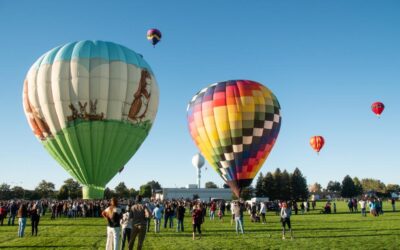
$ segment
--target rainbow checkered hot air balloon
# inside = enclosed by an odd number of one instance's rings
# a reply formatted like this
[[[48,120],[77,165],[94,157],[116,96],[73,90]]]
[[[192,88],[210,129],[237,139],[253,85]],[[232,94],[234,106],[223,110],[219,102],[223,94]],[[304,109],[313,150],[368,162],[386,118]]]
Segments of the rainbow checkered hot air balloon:
[[[125,47],[115,43],[102,41],[81,41],[67,44],[54,48],[39,58],[29,70],[25,79],[23,93],[23,101],[25,114],[34,133],[46,149],[66,171],[83,185],[83,198],[88,199],[94,199],[103,198],[104,187],[123,167],[136,152],[147,136],[155,118],[158,106],[158,87],[153,73],[150,67],[141,55]]]
[[[196,94],[189,103],[187,110],[187,116],[190,133],[195,143],[209,163],[230,187],[238,198],[242,189],[249,186],[270,153],[276,141],[281,125],[280,105],[274,94],[267,88],[261,84],[250,80],[231,80],[212,84]]]
[[[147,32],[147,38],[152,44],[154,48],[156,44],[160,41],[162,36],[161,32],[157,29],[153,28],[154,29],[149,29]]]

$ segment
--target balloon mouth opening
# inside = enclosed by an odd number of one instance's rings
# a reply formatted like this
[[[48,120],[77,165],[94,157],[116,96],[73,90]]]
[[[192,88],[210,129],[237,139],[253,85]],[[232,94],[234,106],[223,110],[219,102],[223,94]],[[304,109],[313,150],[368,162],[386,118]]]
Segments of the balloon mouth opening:
[[[104,192],[105,188],[103,187],[96,186],[92,185],[82,186],[82,191],[83,199],[103,199],[104,197]]]

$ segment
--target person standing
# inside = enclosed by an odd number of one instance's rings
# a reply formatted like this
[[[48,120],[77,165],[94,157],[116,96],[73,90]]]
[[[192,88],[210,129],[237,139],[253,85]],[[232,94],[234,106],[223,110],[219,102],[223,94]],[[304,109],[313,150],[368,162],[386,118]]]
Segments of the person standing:
[[[391,198],[391,203],[393,212],[397,211],[396,210],[395,207],[395,199],[393,198]]]
[[[18,228],[18,237],[22,237],[24,236],[24,232],[26,224],[27,216],[28,216],[28,212],[27,207],[25,203],[22,203],[17,213],[19,227]]]
[[[266,207],[265,202],[261,202],[260,207],[259,214],[260,212],[261,216],[262,224],[266,224]]]
[[[136,198],[135,204],[133,205],[131,209],[130,214],[132,221],[132,229],[131,238],[129,242],[129,250],[133,250],[134,244],[137,236],[138,240],[137,249],[140,250],[142,249],[144,238],[145,240],[146,230],[147,224],[146,217],[150,217],[150,213],[147,207],[142,204],[141,205],[142,199],[140,195],[139,194]]]
[[[106,219],[108,223],[107,230],[107,237],[106,250],[119,250],[120,228],[120,224],[121,214],[122,212],[120,208],[118,208],[118,202],[116,198],[112,198],[110,202],[110,206],[105,209],[102,213],[102,216]]]
[[[364,217],[366,217],[366,201],[363,199],[362,198],[359,202],[361,210],[361,215]]]
[[[214,220],[215,218],[216,204],[213,200],[210,205],[210,220]]]
[[[288,207],[286,202],[285,201],[282,205],[282,206],[280,214],[282,226],[283,232],[282,230],[283,236],[282,234],[282,239],[285,239],[286,228],[286,224],[287,225],[291,235],[291,239],[293,239],[293,233],[292,231],[290,219],[291,215],[291,208]]]
[[[242,208],[238,202],[235,202],[234,204],[233,213],[235,217],[235,223],[236,233],[238,234],[240,229],[240,231],[243,235],[244,233],[241,217],[242,213]]]
[[[184,225],[183,220],[184,222],[184,215],[186,210],[184,206],[183,202],[184,201],[180,202],[177,208],[177,232],[183,232],[184,230]]]
[[[195,240],[196,229],[199,234],[199,239],[201,239],[202,234],[201,229],[201,225],[203,222],[203,212],[199,204],[196,204],[193,208],[192,213],[192,217],[193,233],[193,240]]]
[[[7,210],[5,204],[4,206],[2,202],[0,202],[0,226],[3,226],[3,222],[7,215]]]
[[[161,209],[159,204],[156,204],[156,206],[153,211],[152,213],[153,219],[154,217],[155,229],[155,233],[159,233],[160,231],[160,226],[162,215],[162,209]]]
[[[18,204],[17,206],[16,202],[12,201],[10,205],[10,216],[8,220],[8,225],[14,225],[16,214],[17,216],[18,208]]]
[[[121,219],[120,222],[122,230],[122,237],[121,250],[124,250],[125,245],[126,241],[129,243],[131,235],[132,227],[132,222],[130,219],[130,211],[129,213],[130,207],[128,206],[129,209],[124,213],[123,214]]]
[[[40,219],[40,209],[38,207],[37,203],[33,205],[29,211],[29,213],[31,220],[31,225],[32,229],[31,234],[33,237],[34,235],[37,236],[38,230],[38,226]]]

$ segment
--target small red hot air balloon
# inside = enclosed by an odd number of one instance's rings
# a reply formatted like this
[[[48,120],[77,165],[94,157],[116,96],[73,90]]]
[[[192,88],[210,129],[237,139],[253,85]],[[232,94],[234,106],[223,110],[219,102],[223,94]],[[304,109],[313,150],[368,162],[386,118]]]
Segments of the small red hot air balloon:
[[[385,107],[383,103],[379,102],[376,102],[372,104],[371,107],[372,110],[379,118],[380,116],[383,111]]]
[[[310,143],[311,146],[318,154],[324,145],[324,141],[325,142],[323,137],[321,136],[313,136],[312,138],[311,136]]]

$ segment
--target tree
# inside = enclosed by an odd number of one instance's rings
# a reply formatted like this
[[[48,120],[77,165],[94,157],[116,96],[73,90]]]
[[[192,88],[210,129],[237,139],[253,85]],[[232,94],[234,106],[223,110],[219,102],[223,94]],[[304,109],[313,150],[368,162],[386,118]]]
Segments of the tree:
[[[0,186],[0,200],[7,200],[11,198],[11,192],[10,185],[6,184],[7,183],[2,183]]]
[[[106,199],[110,199],[114,197],[115,197],[115,192],[109,188],[107,186],[104,191],[104,198]]]
[[[139,193],[138,191],[133,188],[129,189],[129,195],[131,198],[135,198]]]
[[[218,186],[214,183],[210,181],[211,182],[206,182],[205,184],[205,188],[218,188]]]
[[[315,182],[315,183],[309,186],[309,192],[312,193],[318,193],[322,191],[322,187],[319,183]]]
[[[80,183],[71,178],[65,180],[63,185],[61,186],[57,196],[58,196],[58,199],[73,199],[82,198],[82,189]]]
[[[341,192],[341,186],[340,182],[336,181],[329,181],[326,189],[328,190],[326,191],[333,192]]]
[[[281,178],[281,199],[286,200],[290,200],[291,196],[290,185],[290,176],[289,174],[285,169],[282,173]]]
[[[363,187],[360,181],[357,177],[354,177],[353,180],[355,188],[356,193],[355,196],[362,195],[363,191]]]
[[[263,189],[265,193],[266,196],[271,200],[275,200],[276,198],[274,190],[275,185],[274,184],[274,178],[271,172],[267,172],[267,173],[263,180]]]
[[[296,168],[292,174],[290,176],[290,181],[291,195],[293,200],[306,200],[308,197],[308,191],[306,178],[302,175],[301,171],[297,168]]]
[[[384,183],[379,180],[375,179],[367,178],[361,180],[362,188],[363,186],[364,191],[373,191],[383,193],[387,192],[386,191],[386,187]]]
[[[348,175],[346,175],[343,180],[342,183],[342,185],[341,196],[345,198],[351,198],[355,196],[356,196],[356,188],[354,184],[353,179]]]
[[[48,198],[54,196],[55,186],[52,182],[48,182],[44,180],[42,180],[35,189],[35,191],[39,194],[41,198]]]
[[[152,195],[152,190],[150,185],[146,184],[141,186],[140,185],[140,189],[139,194],[143,197],[150,198]]]
[[[259,176],[258,176],[255,188],[255,193],[257,197],[263,197],[265,196],[265,192],[263,188],[263,181],[264,177],[262,173],[261,172]]]
[[[399,193],[400,191],[400,185],[394,184],[387,184],[386,186],[386,190],[388,194],[395,193]]]
[[[151,180],[153,181],[149,181],[147,184],[148,186],[149,184],[153,192],[156,190],[161,190],[162,188],[162,187],[157,181]]]
[[[241,194],[240,195],[243,200],[248,200],[252,198],[254,196],[255,190],[252,186],[248,186],[250,187],[246,187],[241,190]]]
[[[115,192],[117,197],[120,198],[129,198],[130,194],[129,190],[126,186],[124,182],[120,182],[115,188]]]
[[[228,184],[224,183],[223,186],[224,189],[229,189],[230,188]]]
[[[273,197],[275,197],[275,199],[282,199],[282,173],[280,169],[278,167],[273,174],[273,180],[274,178],[273,187]]]
[[[14,198],[21,199],[25,199],[25,192],[24,188],[23,188],[19,186],[15,186],[11,189],[12,197]]]

